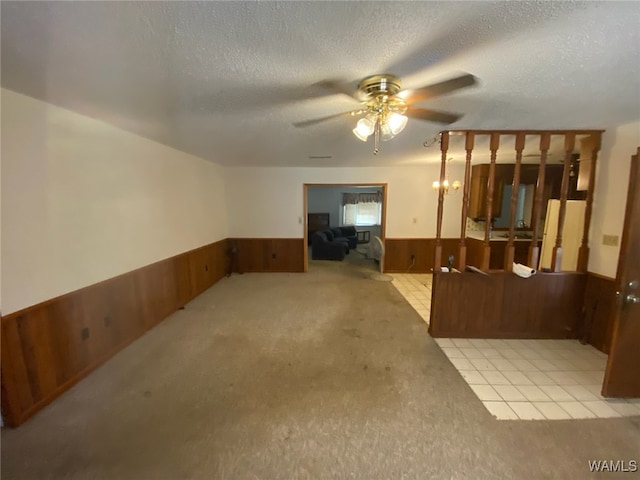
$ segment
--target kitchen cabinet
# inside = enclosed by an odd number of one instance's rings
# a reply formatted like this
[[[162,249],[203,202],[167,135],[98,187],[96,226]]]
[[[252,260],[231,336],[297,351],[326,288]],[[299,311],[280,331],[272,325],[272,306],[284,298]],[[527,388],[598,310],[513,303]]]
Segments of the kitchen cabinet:
[[[486,205],[488,194],[488,185],[490,164],[480,164],[472,167],[469,207],[468,216],[475,219],[482,219],[486,218]],[[510,184],[513,176],[513,165],[507,164],[495,164],[494,186],[491,218],[499,217],[501,213],[503,195],[503,191],[506,178]]]
[[[487,188],[490,164],[480,164],[472,166],[468,217],[483,220],[486,216]],[[494,190],[492,208],[492,218],[498,218],[504,213],[509,214],[509,212],[503,212],[504,187],[512,184],[515,164],[495,164],[495,171]],[[546,206],[549,199],[560,199],[564,165],[560,164],[550,164],[545,167],[545,181],[543,192],[541,218],[545,217]],[[535,186],[537,182],[539,165],[535,164],[521,164],[520,185],[531,185]],[[586,192],[578,190],[578,176],[574,170],[574,175],[569,177],[568,200],[585,200]],[[532,201],[527,204],[532,206],[535,201],[535,195]]]

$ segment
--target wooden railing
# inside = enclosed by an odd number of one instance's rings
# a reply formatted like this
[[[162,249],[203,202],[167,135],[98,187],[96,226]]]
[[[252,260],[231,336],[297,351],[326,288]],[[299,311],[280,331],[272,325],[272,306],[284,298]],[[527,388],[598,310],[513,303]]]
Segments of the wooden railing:
[[[545,183],[545,170],[552,137],[562,136],[564,140],[564,165],[561,189],[557,236],[553,250],[551,270],[557,272],[561,271],[562,251],[562,229],[564,224],[572,162],[577,136],[582,136],[580,161],[588,172],[586,191],[586,208],[582,241],[579,252],[577,271],[586,273],[589,253],[588,238],[592,209],[596,162],[601,143],[602,130],[498,130],[494,131],[478,130],[441,131],[440,138],[441,159],[440,186],[446,178],[446,166],[451,137],[455,135],[464,135],[466,156],[464,188],[461,216],[461,231],[456,267],[462,271],[466,266],[466,220],[469,208],[470,174],[475,144],[479,136],[489,136],[490,162],[485,209],[487,219],[484,231],[484,245],[480,269],[489,271],[491,224],[495,183],[496,161],[500,147],[508,148],[502,137],[515,136],[514,153],[515,164],[510,205],[509,237],[505,251],[505,270],[510,271],[514,256],[514,228],[522,159],[527,137],[539,137],[540,164],[537,178],[535,200],[532,213],[532,238],[530,242],[528,264],[534,266],[538,265],[540,254],[538,234],[541,220],[541,213],[546,206],[542,204],[543,191]],[[444,190],[440,189],[438,197],[435,258],[434,263],[438,270],[443,263],[441,241],[444,199]]]
[[[588,238],[592,208],[596,161],[601,141],[602,130],[556,130],[550,131],[528,130],[463,130],[441,132],[441,159],[440,186],[446,177],[447,158],[453,135],[464,135],[465,163],[464,186],[456,267],[461,273],[444,273],[440,267],[446,263],[442,257],[442,229],[444,198],[444,189],[439,190],[438,200],[430,331],[431,335],[438,337],[529,338],[578,338],[579,329],[587,278],[586,274],[589,254]],[[523,279],[511,273],[516,251],[514,240],[519,186],[521,182],[521,165],[528,139],[536,137],[540,157],[531,218],[531,238],[528,249],[527,264],[537,268],[541,255],[539,234],[544,208],[545,173],[552,141],[561,135],[563,142],[563,166],[557,236],[554,242],[550,272]],[[499,150],[511,148],[505,137],[513,137],[514,165],[511,185],[512,189],[509,206],[509,227],[504,253],[504,271],[490,271],[491,245],[491,223],[496,182],[496,166]],[[572,161],[578,136],[581,141],[581,175],[586,196],[584,228],[575,272],[562,272],[563,238],[562,234],[567,206]],[[470,208],[470,180],[475,147],[483,136],[488,139],[490,160],[486,189],[484,239],[467,242],[467,219]],[[470,257],[482,273],[465,272]],[[524,255],[520,247],[518,255]]]

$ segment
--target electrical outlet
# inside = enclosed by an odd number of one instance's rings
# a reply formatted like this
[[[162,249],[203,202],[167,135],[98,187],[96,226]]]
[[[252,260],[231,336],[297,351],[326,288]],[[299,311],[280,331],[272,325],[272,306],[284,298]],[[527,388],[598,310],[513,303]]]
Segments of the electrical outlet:
[[[410,256],[410,260],[413,261],[415,260],[415,254],[411,254]]]
[[[208,265],[205,265],[205,269],[204,267],[205,271],[206,271],[210,270],[208,269]]]
[[[84,340],[88,339],[89,337],[89,328],[87,327],[83,327],[85,328],[81,329],[81,339]]]

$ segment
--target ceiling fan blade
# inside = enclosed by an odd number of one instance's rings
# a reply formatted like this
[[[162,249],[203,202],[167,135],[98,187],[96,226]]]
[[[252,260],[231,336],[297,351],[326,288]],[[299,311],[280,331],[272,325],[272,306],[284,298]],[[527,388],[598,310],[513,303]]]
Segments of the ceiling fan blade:
[[[343,116],[353,116],[362,114],[367,110],[355,110],[331,115],[324,117],[308,120],[298,122],[294,122],[292,125],[295,127],[300,128],[310,126],[329,120]]]
[[[355,93],[354,89],[351,83],[339,80],[326,79],[318,82],[312,85],[312,87],[319,87],[330,91],[336,94],[343,94],[353,98]]]
[[[435,84],[416,89],[404,90],[397,95],[402,98],[408,103],[413,103],[446,94],[455,90],[473,85],[477,83],[477,78],[471,74],[467,74]]]
[[[462,117],[462,115],[425,109],[417,107],[411,107],[411,106],[406,109],[405,115],[412,118],[445,124],[450,124],[455,122]]]

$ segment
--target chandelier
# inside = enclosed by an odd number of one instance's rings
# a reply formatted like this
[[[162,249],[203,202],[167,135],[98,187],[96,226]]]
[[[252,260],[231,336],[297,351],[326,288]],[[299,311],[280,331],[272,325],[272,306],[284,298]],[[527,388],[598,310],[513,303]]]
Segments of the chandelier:
[[[456,193],[460,189],[462,185],[459,180],[454,180],[451,184],[449,180],[448,167],[447,172],[444,180],[441,187],[439,179],[432,183],[432,187],[435,192],[439,192],[440,188],[443,190],[444,194],[448,194],[451,189],[451,193]],[[447,159],[448,165],[454,159],[451,157]]]
[[[378,154],[380,140],[387,141],[393,138],[405,128],[408,118],[404,114],[407,109],[406,102],[401,98],[394,95],[400,90],[400,83],[396,77],[379,75],[366,79],[361,83],[359,88],[366,92],[370,97],[364,104],[364,108],[359,112],[366,115],[358,121],[356,126],[353,130],[354,135],[365,143],[370,135],[374,135],[374,154]]]

